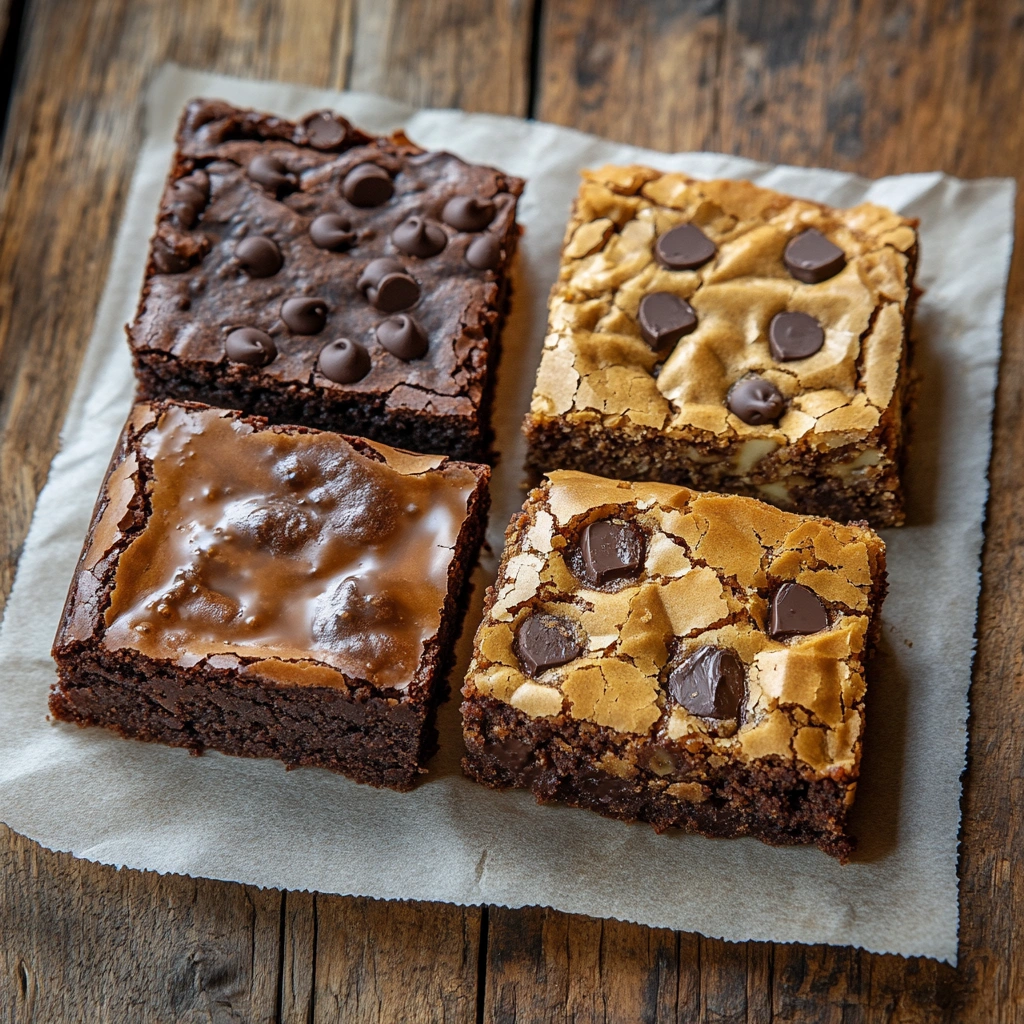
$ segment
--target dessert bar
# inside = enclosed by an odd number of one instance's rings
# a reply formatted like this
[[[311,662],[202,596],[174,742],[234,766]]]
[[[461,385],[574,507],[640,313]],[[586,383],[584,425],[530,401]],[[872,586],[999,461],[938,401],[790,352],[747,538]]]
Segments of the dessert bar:
[[[909,382],[909,330],[915,295],[916,223],[872,203],[840,210],[773,192],[744,181],[703,181],[647,168],[608,166],[584,175],[564,240],[560,271],[549,301],[549,325],[526,430],[529,463],[538,470],[575,469],[618,478],[656,480],[755,496],[789,510],[896,526],[905,518],[900,476]]]
[[[869,527],[792,514],[745,496],[700,493],[668,484],[615,481],[573,471],[553,471],[533,493],[509,526],[497,580],[488,595],[463,693],[466,774],[490,787],[528,787],[540,801],[559,800],[615,818],[727,837],[750,835],[772,844],[812,844],[844,861],[854,846],[846,825],[859,774],[866,689],[865,660],[879,627],[878,616],[886,585],[884,544]]]
[[[399,451],[375,442],[295,426],[268,426],[265,420],[192,403],[161,402],[137,404],[121,436],[102,489],[53,648],[59,674],[50,696],[51,713],[64,721],[109,727],[126,737],[333,769],[361,782],[407,790],[437,743],[433,712],[444,695],[463,612],[463,594],[481,542],[488,504],[488,467]]]
[[[524,183],[490,167],[471,165],[446,152],[424,152],[399,133],[387,138],[372,138],[333,113],[317,112],[295,122],[200,99],[187,106],[179,128],[178,146],[160,208],[140,305],[129,335],[141,397],[188,399],[262,415],[277,423],[296,423],[363,436],[413,450],[479,460],[489,456],[491,396],[510,266],[517,240],[516,205]]]

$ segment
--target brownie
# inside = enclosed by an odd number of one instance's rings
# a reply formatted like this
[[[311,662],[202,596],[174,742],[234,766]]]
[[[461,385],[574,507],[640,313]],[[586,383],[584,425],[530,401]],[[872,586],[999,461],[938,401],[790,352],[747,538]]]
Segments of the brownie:
[[[876,638],[886,583],[884,544],[869,527],[788,513],[748,497],[698,492],[668,484],[615,481],[573,471],[553,471],[510,523],[496,584],[489,592],[464,690],[465,773],[488,787],[528,787],[540,802],[558,800],[627,821],[647,820],[659,831],[673,826],[714,837],[753,836],[773,845],[812,844],[845,862],[854,846],[846,825],[858,778],[864,720],[867,654]]]
[[[178,132],[176,153],[160,207],[138,312],[128,331],[141,397],[195,400],[264,416],[274,423],[295,423],[363,436],[408,449],[475,461],[489,458],[491,399],[511,263],[519,234],[514,215],[524,182],[492,168],[468,164],[447,152],[424,152],[401,134],[375,139],[326,110],[294,122],[212,101],[196,100],[186,108]]]
[[[904,445],[904,421],[910,396],[909,337],[918,244],[915,222],[871,203],[841,210],[780,194],[743,181],[701,181],[644,167],[608,167],[584,173],[563,244],[560,273],[550,297],[548,332],[526,428],[529,464],[541,471],[562,467],[633,480],[655,480],[758,497],[788,510],[897,526],[905,519],[900,476]]]
[[[124,430],[105,479],[53,647],[59,675],[49,699],[55,718],[199,751],[206,749],[337,770],[360,782],[403,790],[411,787],[436,746],[435,709],[444,696],[464,609],[464,595],[482,538],[488,503],[488,467],[399,451],[376,442],[295,426],[269,426],[265,420],[197,404],[169,402],[137,404]]]

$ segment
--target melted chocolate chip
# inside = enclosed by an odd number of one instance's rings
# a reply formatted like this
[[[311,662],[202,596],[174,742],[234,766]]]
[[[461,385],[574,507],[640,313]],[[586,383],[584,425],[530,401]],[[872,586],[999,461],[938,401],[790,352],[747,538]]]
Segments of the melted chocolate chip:
[[[698,268],[713,258],[717,250],[715,245],[704,233],[701,229],[692,224],[684,224],[672,229],[659,237],[655,245],[655,256],[660,264],[669,270],[690,270]]]
[[[283,264],[283,258],[279,248],[273,240],[267,237],[258,235],[251,235],[240,241],[234,252],[235,257],[252,278],[263,278],[272,276],[278,272]]]
[[[346,137],[346,125],[329,111],[322,111],[311,115],[305,120],[304,125],[308,142],[311,146],[323,150],[333,150],[342,144]]]
[[[497,268],[501,259],[501,243],[497,236],[490,234],[484,234],[472,240],[465,253],[465,260],[472,268],[480,270],[492,270]]]
[[[349,249],[355,244],[356,236],[351,227],[351,222],[341,214],[322,214],[311,222],[309,229],[310,240],[319,248],[331,251],[343,251]]]
[[[441,252],[447,244],[447,234],[437,223],[417,215],[408,218],[395,228],[390,237],[396,247],[406,254],[419,258],[428,258]]]
[[[324,328],[328,312],[326,303],[320,298],[295,297],[284,300],[281,307],[281,316],[286,325],[295,333],[305,335],[310,335],[318,333]]]
[[[153,241],[152,257],[155,268],[159,273],[168,274],[182,273],[191,266],[191,261],[186,254],[177,251],[164,239],[158,237]]]
[[[687,657],[668,677],[668,689],[671,696],[685,709],[696,716],[718,720],[738,720],[743,700],[745,673],[743,664],[735,652],[704,645]]]
[[[329,343],[320,352],[318,363],[320,372],[331,381],[341,384],[355,383],[365,377],[371,369],[371,358],[365,346],[358,342],[343,338]]]
[[[526,673],[534,677],[549,669],[569,662],[580,656],[583,649],[577,638],[576,631],[572,622],[562,617],[541,613],[533,613],[521,623],[516,635],[517,656]]]
[[[400,314],[383,321],[376,329],[376,336],[382,347],[403,361],[410,361],[422,357],[428,351],[428,339],[422,327],[410,314]]]
[[[729,410],[747,424],[758,426],[777,421],[785,407],[785,399],[776,387],[762,377],[750,376],[737,381],[728,392],[726,403]]]
[[[606,519],[588,525],[581,534],[580,545],[583,579],[590,586],[600,586],[617,579],[634,578],[640,573],[643,563],[645,546],[643,533],[633,522],[624,523]]]
[[[228,359],[232,361],[258,367],[266,366],[278,356],[276,346],[270,335],[256,328],[246,327],[232,330],[226,338],[225,347]]]
[[[444,207],[441,216],[444,222],[459,231],[466,232],[475,232],[485,229],[493,220],[497,211],[496,204],[490,200],[477,198],[472,196],[456,196],[449,200]]]
[[[824,343],[825,335],[820,323],[816,318],[801,312],[784,312],[773,316],[769,326],[769,344],[772,357],[779,362],[791,361],[806,358],[819,351]]]
[[[172,184],[171,211],[179,226],[187,230],[194,226],[209,199],[209,178],[204,170],[197,170],[188,175],[177,180]]]
[[[817,230],[812,228],[805,231],[788,242],[784,252],[784,263],[791,275],[799,281],[812,284],[819,283],[834,276],[846,266],[845,253]]]
[[[639,322],[643,337],[652,348],[657,349],[674,344],[683,336],[693,331],[697,325],[697,316],[691,305],[685,300],[674,294],[666,292],[656,292],[644,296],[639,305]]]
[[[392,181],[386,170],[375,163],[364,163],[357,166],[348,172],[342,184],[342,192],[346,199],[355,206],[364,208],[380,206],[391,198],[394,190]]]
[[[357,287],[374,307],[383,312],[396,312],[408,308],[416,303],[421,295],[418,284],[398,261],[387,257],[383,257],[372,261],[364,269],[357,282]]]
[[[769,633],[773,638],[781,639],[796,636],[816,633],[828,628],[828,616],[826,608],[816,593],[807,587],[796,583],[785,583],[779,588],[771,602]]]
[[[252,159],[246,168],[248,177],[278,197],[285,193],[294,189],[297,185],[297,178],[286,166],[279,157],[272,154],[261,154]]]

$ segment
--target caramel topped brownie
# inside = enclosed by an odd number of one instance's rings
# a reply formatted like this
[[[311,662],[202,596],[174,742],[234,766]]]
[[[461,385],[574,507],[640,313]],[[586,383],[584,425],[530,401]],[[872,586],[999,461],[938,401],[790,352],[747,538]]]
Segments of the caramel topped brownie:
[[[667,484],[618,482],[572,471],[553,471],[511,523],[497,581],[490,592],[463,694],[468,774],[491,786],[529,786],[539,799],[559,799],[616,817],[728,836],[750,834],[771,843],[811,843],[844,860],[853,846],[845,827],[858,776],[864,722],[865,662],[885,589],[884,544],[870,528],[788,513],[747,497],[696,492]]]
[[[488,452],[490,395],[510,263],[517,239],[516,204],[524,183],[492,168],[468,164],[448,152],[424,152],[400,134],[374,139],[328,111],[293,122],[211,101],[195,101],[187,107],[178,132],[178,149],[161,204],[140,306],[129,336],[143,396],[193,399],[295,423],[358,434],[420,451],[479,459]]]
[[[751,495],[797,511],[895,526],[904,518],[899,471],[908,380],[908,337],[917,249],[915,222],[871,203],[843,210],[789,197],[742,181],[703,181],[641,167],[608,167],[585,173],[564,241],[560,274],[550,298],[548,333],[526,429],[530,463],[539,470],[570,468],[630,479],[650,479]]]
[[[103,724],[131,737],[333,768],[364,782],[408,788],[434,743],[432,720],[460,622],[459,598],[476,556],[486,516],[486,467],[404,452],[373,442],[297,427],[268,427],[265,421],[203,406],[168,402],[137,405],[125,430],[100,498],[54,648],[60,676],[49,701],[56,717],[84,724]]]

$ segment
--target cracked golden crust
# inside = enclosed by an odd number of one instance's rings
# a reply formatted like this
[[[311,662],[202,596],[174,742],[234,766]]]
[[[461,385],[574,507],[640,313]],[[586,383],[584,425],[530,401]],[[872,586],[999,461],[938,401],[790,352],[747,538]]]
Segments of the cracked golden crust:
[[[549,300],[549,327],[526,430],[533,435],[558,420],[595,432],[603,428],[697,444],[720,455],[719,478],[751,478],[766,499],[786,504],[786,494],[770,485],[804,473],[816,460],[845,487],[852,476],[898,489],[897,462],[906,371],[907,330],[917,246],[915,223],[873,203],[842,210],[782,195],[744,181],[703,181],[641,167],[608,167],[585,172],[565,237],[560,273]],[[698,326],[668,353],[652,351],[641,336],[636,314],[643,295],[668,291],[688,300],[698,315]],[[809,286],[790,277],[781,259],[787,241],[812,226],[838,244],[848,257],[845,269],[827,281]],[[826,339],[819,353],[801,360],[779,364],[770,355],[766,334],[773,315],[786,310],[808,312],[822,323]],[[747,425],[726,408],[726,394],[734,382],[753,371],[767,378],[787,399],[787,410],[777,424]],[[697,271],[668,271],[653,258],[654,243],[662,233],[681,223],[696,223],[717,245],[717,257]]]
[[[671,485],[614,481],[572,471],[554,471],[530,497],[510,526],[498,578],[489,596],[464,691],[502,700],[533,718],[563,715],[623,734],[623,739],[685,745],[687,750],[746,762],[772,756],[815,774],[849,782],[857,777],[864,720],[866,649],[884,589],[884,544],[869,527],[789,514],[750,498],[696,492]],[[717,722],[693,716],[670,698],[664,685],[670,670],[705,643],[734,650],[746,666],[746,697],[740,722]],[[585,586],[570,569],[572,548],[584,525],[609,516],[633,520],[647,538],[644,568],[638,577],[597,591]],[[585,641],[581,657],[531,678],[524,674],[512,647],[516,628],[534,610],[562,616],[577,624]],[[829,630],[780,642],[766,633],[770,595],[785,580],[812,588],[829,610]]]

